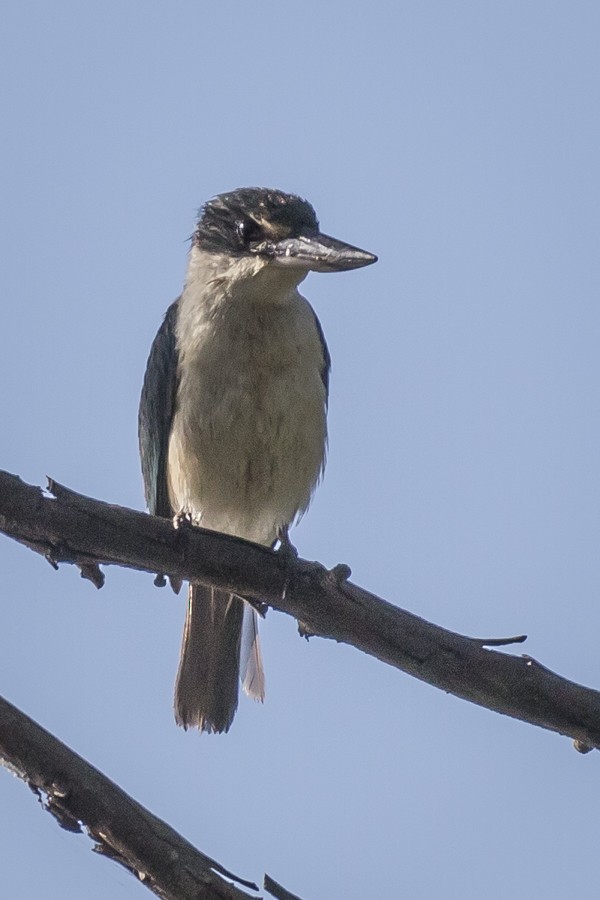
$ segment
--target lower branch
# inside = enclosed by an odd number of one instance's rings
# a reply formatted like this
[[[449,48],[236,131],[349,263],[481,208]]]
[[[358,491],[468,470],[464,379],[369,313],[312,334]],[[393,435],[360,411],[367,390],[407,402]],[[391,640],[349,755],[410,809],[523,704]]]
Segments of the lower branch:
[[[247,900],[249,895],[223,879],[228,879],[253,890],[258,890],[255,884],[235,876],[214,860],[199,851],[163,821],[153,815],[100,772],[4,699],[0,697],[0,760],[24,780],[38,796],[45,798],[45,807],[67,831],[81,832],[84,828],[96,842],[94,850],[118,862],[130,871],[155,894],[165,900]]]

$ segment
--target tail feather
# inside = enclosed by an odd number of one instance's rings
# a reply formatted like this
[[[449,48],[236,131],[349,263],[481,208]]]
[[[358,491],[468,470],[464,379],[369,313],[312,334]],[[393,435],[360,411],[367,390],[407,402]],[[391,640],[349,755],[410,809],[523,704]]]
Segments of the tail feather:
[[[187,612],[179,666],[175,689],[175,715],[177,723],[185,728],[196,727],[203,731],[214,732],[227,732],[232,722],[237,706],[241,640],[245,604],[239,597],[209,586],[190,584]]]
[[[241,674],[244,692],[253,699],[263,702],[265,695],[265,678],[259,637],[257,612],[245,603],[244,610],[240,659],[241,663]]]

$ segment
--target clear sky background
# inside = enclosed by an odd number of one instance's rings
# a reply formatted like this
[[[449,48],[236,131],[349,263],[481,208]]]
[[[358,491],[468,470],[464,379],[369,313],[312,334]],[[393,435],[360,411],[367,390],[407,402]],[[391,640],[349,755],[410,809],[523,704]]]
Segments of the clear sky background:
[[[309,276],[303,287],[321,319],[333,359],[328,472],[310,511],[292,535],[303,557],[350,564],[356,582],[439,625],[470,635],[530,634],[525,651],[568,678],[600,688],[600,324],[598,251],[600,231],[600,7],[595,0],[284,2],[22,2],[5,5],[0,43],[2,118],[0,466],[40,485],[48,474],[76,490],[116,503],[144,508],[137,452],[137,404],[148,351],[162,314],[181,287],[196,209],[213,194],[244,185],[274,186],[299,193],[313,202],[325,231],[379,254],[378,265],[354,273]],[[112,568],[100,593],[68,566],[55,573],[41,558],[1,539],[0,691],[222,864],[255,881],[266,871],[306,899],[386,897],[516,899],[595,895],[598,883],[600,754],[577,755],[568,740],[459,701],[347,647],[297,637],[294,620],[271,612],[263,626],[268,701],[261,707],[244,698],[229,736],[202,736],[176,729],[171,710],[185,599],[153,587],[152,576]],[[0,883],[9,900],[149,897],[132,876],[90,852],[90,841],[61,831],[20,782],[0,770]]]

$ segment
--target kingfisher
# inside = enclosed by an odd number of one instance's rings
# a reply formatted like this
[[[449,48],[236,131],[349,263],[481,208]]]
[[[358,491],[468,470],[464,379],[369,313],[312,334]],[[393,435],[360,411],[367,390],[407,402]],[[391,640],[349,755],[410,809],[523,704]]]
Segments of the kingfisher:
[[[377,256],[322,233],[313,207],[299,196],[274,189],[249,187],[221,194],[205,203],[194,231],[182,294],[169,307],[151,347],[139,407],[139,444],[146,500],[150,513],[244,538],[266,546],[288,545],[288,529],[306,510],[325,466],[330,355],[315,311],[297,289],[309,272],[340,272],[376,263]],[[256,610],[234,593],[199,583],[189,584],[187,611],[175,691],[175,718],[179,725],[214,733],[228,732],[237,709],[239,680],[250,697],[263,701],[265,684]]]

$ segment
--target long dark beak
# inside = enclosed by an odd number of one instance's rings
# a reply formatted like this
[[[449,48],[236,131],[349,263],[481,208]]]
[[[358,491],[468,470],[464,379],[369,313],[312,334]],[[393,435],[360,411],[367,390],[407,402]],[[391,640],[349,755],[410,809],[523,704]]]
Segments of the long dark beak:
[[[321,233],[285,239],[271,245],[272,257],[274,263],[278,265],[297,267],[320,272],[335,272],[349,270],[369,265],[377,261],[377,256]]]

